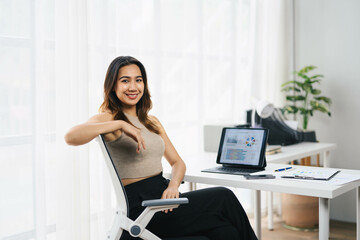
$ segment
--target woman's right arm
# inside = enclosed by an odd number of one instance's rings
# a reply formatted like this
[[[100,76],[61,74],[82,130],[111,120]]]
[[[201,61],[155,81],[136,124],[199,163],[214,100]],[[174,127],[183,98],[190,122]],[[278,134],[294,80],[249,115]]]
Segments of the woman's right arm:
[[[91,118],[85,123],[77,125],[71,128],[64,137],[67,144],[76,146],[88,143],[96,137],[101,134],[112,133],[114,140],[119,137],[123,132],[136,141],[138,144],[137,152],[139,152],[141,147],[145,149],[145,143],[141,135],[141,131],[137,128],[126,122],[121,120],[113,120],[111,115],[108,113],[101,113],[96,115]]]
[[[67,144],[72,145],[76,145],[74,146],[85,144],[89,142],[97,136],[101,134],[113,132],[121,128],[121,122],[112,120],[111,114],[106,113],[101,113],[92,117],[86,122],[82,124],[77,125],[71,128],[64,137]]]

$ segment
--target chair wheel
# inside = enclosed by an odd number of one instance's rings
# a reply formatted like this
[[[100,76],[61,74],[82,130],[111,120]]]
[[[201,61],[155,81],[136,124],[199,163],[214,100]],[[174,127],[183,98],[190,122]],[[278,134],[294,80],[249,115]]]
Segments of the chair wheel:
[[[141,233],[141,228],[139,226],[135,225],[131,227],[130,231],[132,235],[137,236]]]

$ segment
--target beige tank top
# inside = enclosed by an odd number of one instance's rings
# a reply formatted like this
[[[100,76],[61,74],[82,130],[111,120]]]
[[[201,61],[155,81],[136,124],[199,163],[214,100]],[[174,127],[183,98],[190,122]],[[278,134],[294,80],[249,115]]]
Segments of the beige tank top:
[[[158,174],[163,170],[161,162],[165,149],[165,145],[161,136],[148,130],[137,118],[126,114],[127,117],[132,124],[140,129],[145,142],[146,149],[141,148],[140,153],[137,153],[137,143],[131,138],[124,133],[116,140],[107,143],[108,148],[114,163],[116,169],[121,179],[130,178],[139,178],[151,176]]]

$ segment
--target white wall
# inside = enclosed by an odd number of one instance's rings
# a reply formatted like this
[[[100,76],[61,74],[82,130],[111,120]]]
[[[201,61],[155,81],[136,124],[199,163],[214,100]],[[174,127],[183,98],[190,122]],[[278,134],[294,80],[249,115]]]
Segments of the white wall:
[[[295,0],[295,61],[297,70],[306,65],[312,64],[318,66],[318,72],[325,75],[321,88],[325,96],[331,97],[333,104],[331,108],[332,118],[328,117],[324,114],[318,113],[310,120],[309,129],[315,129],[318,139],[322,142],[335,142],[339,146],[331,155],[331,166],[352,169],[360,169],[360,62],[360,0]],[[331,201],[331,219],[355,222],[355,190]]]

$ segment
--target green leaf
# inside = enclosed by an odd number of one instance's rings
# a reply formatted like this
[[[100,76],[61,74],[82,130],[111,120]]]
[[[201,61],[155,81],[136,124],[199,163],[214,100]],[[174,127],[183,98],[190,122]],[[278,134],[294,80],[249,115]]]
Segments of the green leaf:
[[[307,114],[309,110],[306,109],[302,107],[300,109],[299,107],[300,114],[305,115],[303,114]]]
[[[298,88],[294,87],[285,87],[287,88],[283,88],[281,91],[289,92],[290,91],[294,91],[298,92],[302,91]]]
[[[308,81],[310,81],[310,78],[306,75],[300,72],[297,73],[298,76],[303,78],[304,79]]]
[[[313,110],[316,110],[324,113],[328,113],[329,112],[328,108],[324,105],[316,101],[312,100],[311,102],[310,100],[310,105],[311,105]]]
[[[309,78],[311,79],[320,78],[325,76],[321,74],[317,74],[319,75],[315,75]]]
[[[331,105],[332,102],[330,98],[323,96],[318,96],[320,97],[315,97],[313,98],[319,101],[323,101],[329,105]]]
[[[310,102],[310,106],[315,107],[319,105],[320,103],[318,101],[312,100]]]
[[[311,84],[304,84],[304,87],[303,88],[305,92],[312,92],[312,88]]]
[[[286,112],[292,114],[296,114],[298,111],[298,107],[297,107],[293,105],[286,105],[285,107],[281,109],[282,112]]]
[[[317,95],[321,94],[321,90],[317,89],[312,89],[311,92],[313,95]]]
[[[299,71],[299,73],[306,73],[314,69],[316,69],[316,66],[310,65],[308,66],[306,66]]]
[[[317,79],[309,82],[312,84],[318,82],[316,83],[320,83],[320,81],[321,80]]]
[[[302,88],[303,83],[298,81],[292,80],[293,81],[289,81],[282,84],[281,87],[283,87],[289,84],[295,84],[300,87]]]
[[[297,95],[299,96],[286,96],[286,99],[289,101],[301,101],[305,100],[305,97],[301,95]]]

